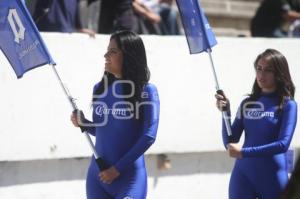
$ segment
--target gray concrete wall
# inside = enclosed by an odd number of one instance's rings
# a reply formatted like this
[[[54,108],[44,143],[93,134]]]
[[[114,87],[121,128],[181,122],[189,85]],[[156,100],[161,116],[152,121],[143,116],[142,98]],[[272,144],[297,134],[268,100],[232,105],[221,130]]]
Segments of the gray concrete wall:
[[[162,170],[157,168],[158,159],[158,155],[146,155],[146,162],[148,173],[148,198],[154,199],[185,198],[205,198],[218,199],[227,198],[227,191],[230,174],[234,161],[234,159],[228,157],[227,153],[223,151],[216,151],[214,152],[184,153],[179,153],[165,154],[170,161],[171,168],[167,170]],[[28,161],[20,161],[0,162],[0,197],[4,199],[19,199],[20,197],[24,199],[56,199],[71,198],[80,199],[85,198],[85,177],[90,158],[73,158],[69,159],[38,160]]]
[[[75,158],[40,160],[16,161],[4,161],[0,162],[0,172],[1,178],[0,183],[0,187],[38,183],[56,181],[84,180],[86,176],[86,171],[89,165],[90,159],[89,157],[84,157],[80,158]],[[191,175],[198,173],[228,173],[231,171],[233,160],[228,158],[226,152],[222,151],[218,152],[188,153],[170,154],[166,154],[171,164],[171,168],[166,170],[161,170],[157,168],[158,159],[158,155],[146,155],[146,161],[148,169],[148,173],[149,177],[154,178],[158,181],[158,179],[163,177]]]
[[[176,198],[198,198],[199,195],[209,198],[226,198],[228,179],[233,163],[233,159],[229,159],[224,152],[205,152],[203,153],[167,154],[168,158],[171,162],[172,169],[166,170],[159,170],[157,167],[157,155],[147,155],[146,160],[148,171],[148,198],[157,198],[161,199]],[[70,159],[36,160],[28,161],[18,161],[0,162],[0,197],[6,199],[17,199],[21,194],[24,199],[30,198],[57,199],[62,199],[64,195],[68,198],[85,198],[85,187],[84,187],[86,171],[90,160],[89,158],[72,158]],[[220,191],[214,193],[211,189],[217,185]],[[53,188],[50,190],[42,190],[51,185]],[[73,191],[77,188],[81,190],[78,193]],[[35,189],[35,191],[29,192],[30,189]],[[61,195],[55,193],[60,191]],[[44,187],[41,189],[38,187]]]
[[[200,2],[203,7],[204,11],[208,18],[210,24],[214,29],[217,35],[230,36],[250,36],[250,22],[260,4],[261,0],[206,0],[200,0]]]

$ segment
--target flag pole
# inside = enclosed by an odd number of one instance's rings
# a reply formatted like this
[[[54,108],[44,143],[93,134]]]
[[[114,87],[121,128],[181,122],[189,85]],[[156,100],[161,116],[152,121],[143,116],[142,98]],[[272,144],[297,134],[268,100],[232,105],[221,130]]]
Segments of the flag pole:
[[[93,152],[93,154],[95,158],[97,164],[100,170],[102,170],[102,171],[108,168],[108,167],[105,162],[98,154],[92,141],[90,136],[89,135],[87,131],[82,129],[83,134],[84,133],[90,147]],[[73,109],[73,111],[78,110],[78,108],[75,102],[75,99],[71,96],[69,92],[66,88],[61,79],[56,69],[54,64],[51,64],[53,70],[64,92],[69,102]]]
[[[176,0],[176,1],[181,18],[190,52],[190,54],[200,53],[206,51],[209,55],[211,66],[213,73],[215,81],[216,86],[216,90],[218,94],[225,96],[223,92],[220,88],[215,69],[211,53],[212,52],[211,47],[217,44],[214,34],[211,29],[207,19],[200,5],[199,0],[187,0],[189,1],[181,0]],[[229,115],[229,107],[228,105],[222,109],[222,116],[224,120],[227,132],[228,139],[229,143],[233,141],[232,136],[231,123]]]
[[[229,138],[229,142],[233,141],[232,140],[232,134],[230,117],[228,113],[229,110],[226,109],[228,109],[226,106],[226,108],[222,110],[222,116],[224,120],[227,132],[227,134]],[[212,70],[216,86],[216,90],[218,94],[220,94],[224,96],[224,94],[222,90],[220,88],[216,72],[214,64],[211,53],[212,51],[209,47],[207,50],[210,60]]]

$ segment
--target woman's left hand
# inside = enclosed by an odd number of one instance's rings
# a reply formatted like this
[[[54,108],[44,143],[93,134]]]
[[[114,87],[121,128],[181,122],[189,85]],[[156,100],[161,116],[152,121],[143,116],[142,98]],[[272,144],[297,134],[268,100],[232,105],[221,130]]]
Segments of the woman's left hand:
[[[239,144],[235,143],[229,143],[227,146],[227,151],[229,152],[229,156],[235,158],[240,158],[238,159],[242,158],[241,146]]]
[[[102,182],[107,184],[111,184],[120,174],[117,169],[113,166],[111,166],[111,167],[101,172],[100,171],[99,177]]]

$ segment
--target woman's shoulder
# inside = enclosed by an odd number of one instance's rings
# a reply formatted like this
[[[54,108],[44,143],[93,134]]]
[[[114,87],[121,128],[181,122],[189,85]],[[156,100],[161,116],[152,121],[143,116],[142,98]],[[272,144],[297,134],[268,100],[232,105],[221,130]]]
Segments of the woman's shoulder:
[[[144,87],[144,92],[151,92],[149,93],[157,92],[157,88],[154,84],[150,83],[147,83]]]
[[[157,88],[154,84],[150,83],[147,83],[144,87],[142,95],[142,99],[143,98],[158,99],[158,93]]]
[[[284,109],[297,108],[297,102],[293,99],[289,98],[285,98],[284,107],[283,106]]]

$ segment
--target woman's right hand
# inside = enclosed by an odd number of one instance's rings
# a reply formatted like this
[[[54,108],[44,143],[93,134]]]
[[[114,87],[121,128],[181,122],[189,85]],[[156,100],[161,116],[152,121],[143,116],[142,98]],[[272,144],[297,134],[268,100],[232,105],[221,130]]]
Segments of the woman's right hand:
[[[230,110],[230,105],[229,101],[226,97],[224,93],[223,92],[221,93],[217,93],[215,94],[215,98],[217,99],[216,103],[216,107],[221,111],[225,111]]]
[[[71,117],[70,117],[72,122],[75,127],[80,127],[80,123],[81,123],[83,122],[85,117],[84,116],[83,112],[80,110],[74,110],[71,115]]]

